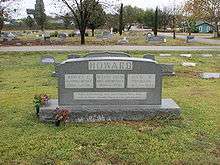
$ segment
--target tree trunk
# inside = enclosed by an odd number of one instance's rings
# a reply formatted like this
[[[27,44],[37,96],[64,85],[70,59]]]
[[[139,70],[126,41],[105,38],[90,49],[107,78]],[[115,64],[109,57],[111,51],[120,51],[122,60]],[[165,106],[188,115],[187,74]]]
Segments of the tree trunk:
[[[174,16],[173,21],[173,39],[176,39],[176,21]]]
[[[176,39],[176,32],[174,28],[173,33],[173,39]]]
[[[80,31],[81,37],[81,45],[85,45],[85,30],[81,30],[83,31]]]
[[[0,20],[0,38],[1,36],[2,30],[4,25],[4,21],[2,20]]]
[[[214,23],[216,24],[216,35],[217,33],[216,37],[220,37],[219,27],[218,26],[218,22]]]
[[[189,32],[189,36],[191,36],[192,32],[191,33],[191,29],[190,27],[188,34]]]
[[[44,26],[42,24],[40,28],[43,33],[44,31]]]
[[[93,27],[92,32],[92,37],[94,37],[95,36],[94,31],[95,29]]]

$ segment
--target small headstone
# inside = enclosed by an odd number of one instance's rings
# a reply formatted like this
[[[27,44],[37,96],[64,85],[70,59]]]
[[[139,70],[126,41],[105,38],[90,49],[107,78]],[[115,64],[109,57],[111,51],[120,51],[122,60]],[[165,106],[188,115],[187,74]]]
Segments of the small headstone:
[[[67,38],[68,37],[68,33],[59,33],[58,36],[58,38]]]
[[[189,67],[195,67],[196,65],[196,63],[188,62],[184,62],[183,61],[182,66]]]
[[[124,45],[129,44],[129,42],[125,36],[124,38],[118,41],[118,45]]]
[[[147,39],[148,43],[154,44],[165,43],[166,41],[166,40],[165,36],[156,36],[150,35],[152,36],[147,36]]]
[[[160,57],[171,57],[171,54],[160,54]]]
[[[55,62],[55,58],[51,56],[43,56],[41,59],[41,63],[44,64],[54,64]]]
[[[189,43],[195,41],[195,37],[193,36],[187,36],[186,41],[186,43]]]
[[[71,59],[80,58],[80,56],[75,54],[71,54],[69,55],[68,55],[67,59]]]
[[[154,61],[142,58],[122,57],[110,57],[108,52],[105,57],[86,57],[67,60],[57,65],[56,71],[56,75],[58,79],[58,100],[49,100],[48,105],[41,107],[39,115],[40,120],[47,122],[54,121],[54,111],[58,106],[60,109],[64,108],[69,111],[70,115],[69,122],[92,122],[109,121],[132,120],[140,120],[151,119],[156,117],[171,118],[178,118],[180,114],[180,107],[171,99],[162,99],[162,75],[161,66]]]
[[[200,76],[201,78],[206,79],[215,79],[220,78],[220,73],[202,73]]]
[[[153,55],[147,54],[143,56],[143,58],[153,60],[155,61],[155,56]]]
[[[79,30],[77,31],[75,31],[76,36],[79,36],[77,37],[81,36],[81,34]]]
[[[49,34],[46,33],[41,35],[42,36],[42,40],[46,41],[50,41],[50,37],[51,38]]]
[[[211,54],[202,54],[201,57],[206,58],[213,57],[213,55]]]
[[[111,39],[113,37],[113,33],[112,33],[108,31],[104,31],[101,35],[97,35],[96,39],[97,37],[97,39],[106,40]]]
[[[191,58],[193,56],[190,54],[180,54],[180,58],[181,57]]]
[[[12,34],[14,33],[8,32],[3,32],[1,35],[2,40],[6,42],[8,42],[16,39],[16,35]]]
[[[32,43],[26,43],[27,46],[32,46]]]
[[[20,43],[16,43],[16,46],[22,46],[22,44]]]

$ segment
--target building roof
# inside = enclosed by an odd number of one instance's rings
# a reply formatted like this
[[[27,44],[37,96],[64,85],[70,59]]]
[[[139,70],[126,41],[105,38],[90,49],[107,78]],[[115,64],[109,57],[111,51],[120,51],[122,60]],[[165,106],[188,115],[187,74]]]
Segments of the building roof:
[[[206,24],[212,27],[215,27],[213,25],[206,21],[197,21],[195,26],[197,27],[198,26],[202,26],[200,25]]]

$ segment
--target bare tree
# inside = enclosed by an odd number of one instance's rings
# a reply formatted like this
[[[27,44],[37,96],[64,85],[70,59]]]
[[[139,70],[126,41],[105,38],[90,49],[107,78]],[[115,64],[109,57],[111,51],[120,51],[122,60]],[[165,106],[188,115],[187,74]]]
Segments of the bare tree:
[[[217,37],[220,37],[220,34],[218,25],[220,21],[220,0],[187,0],[184,7],[185,15],[187,17],[188,23],[189,25],[192,21],[201,20],[205,20],[211,23],[212,24],[214,24],[215,28],[214,30],[216,31]]]
[[[17,1],[13,0],[0,0],[0,34],[1,36],[1,32],[4,26],[4,22],[6,19],[7,18],[8,18],[11,12],[15,12],[16,10],[17,9],[12,9],[15,7],[11,4]]]
[[[85,35],[86,29],[88,25],[90,19],[92,15],[99,3],[99,0],[61,0],[67,7],[71,12],[79,29],[81,36],[81,44],[84,45],[85,43]]]
[[[200,7],[202,10],[202,15],[203,19],[208,21],[214,24],[215,27],[216,37],[220,37],[219,27],[220,19],[220,0],[200,0],[199,3],[200,3]]]
[[[161,13],[161,25],[164,31],[165,32],[167,28],[167,26],[171,24],[172,16],[172,9],[167,7],[164,7],[161,12],[160,15]]]

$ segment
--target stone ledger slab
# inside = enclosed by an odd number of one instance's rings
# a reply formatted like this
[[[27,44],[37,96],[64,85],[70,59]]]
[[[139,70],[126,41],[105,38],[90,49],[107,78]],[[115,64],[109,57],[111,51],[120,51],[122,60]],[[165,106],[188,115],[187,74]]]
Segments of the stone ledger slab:
[[[134,121],[157,118],[165,118],[174,119],[179,117],[181,112],[180,107],[171,99],[162,99],[162,104],[160,105],[87,105],[65,106],[60,106],[60,108],[69,110],[70,114],[70,121],[68,122],[92,122],[113,121]],[[55,118],[55,114],[54,111],[58,106],[58,100],[50,100],[48,104],[46,106],[42,107],[39,116],[40,116],[40,120],[44,122],[54,122]]]

